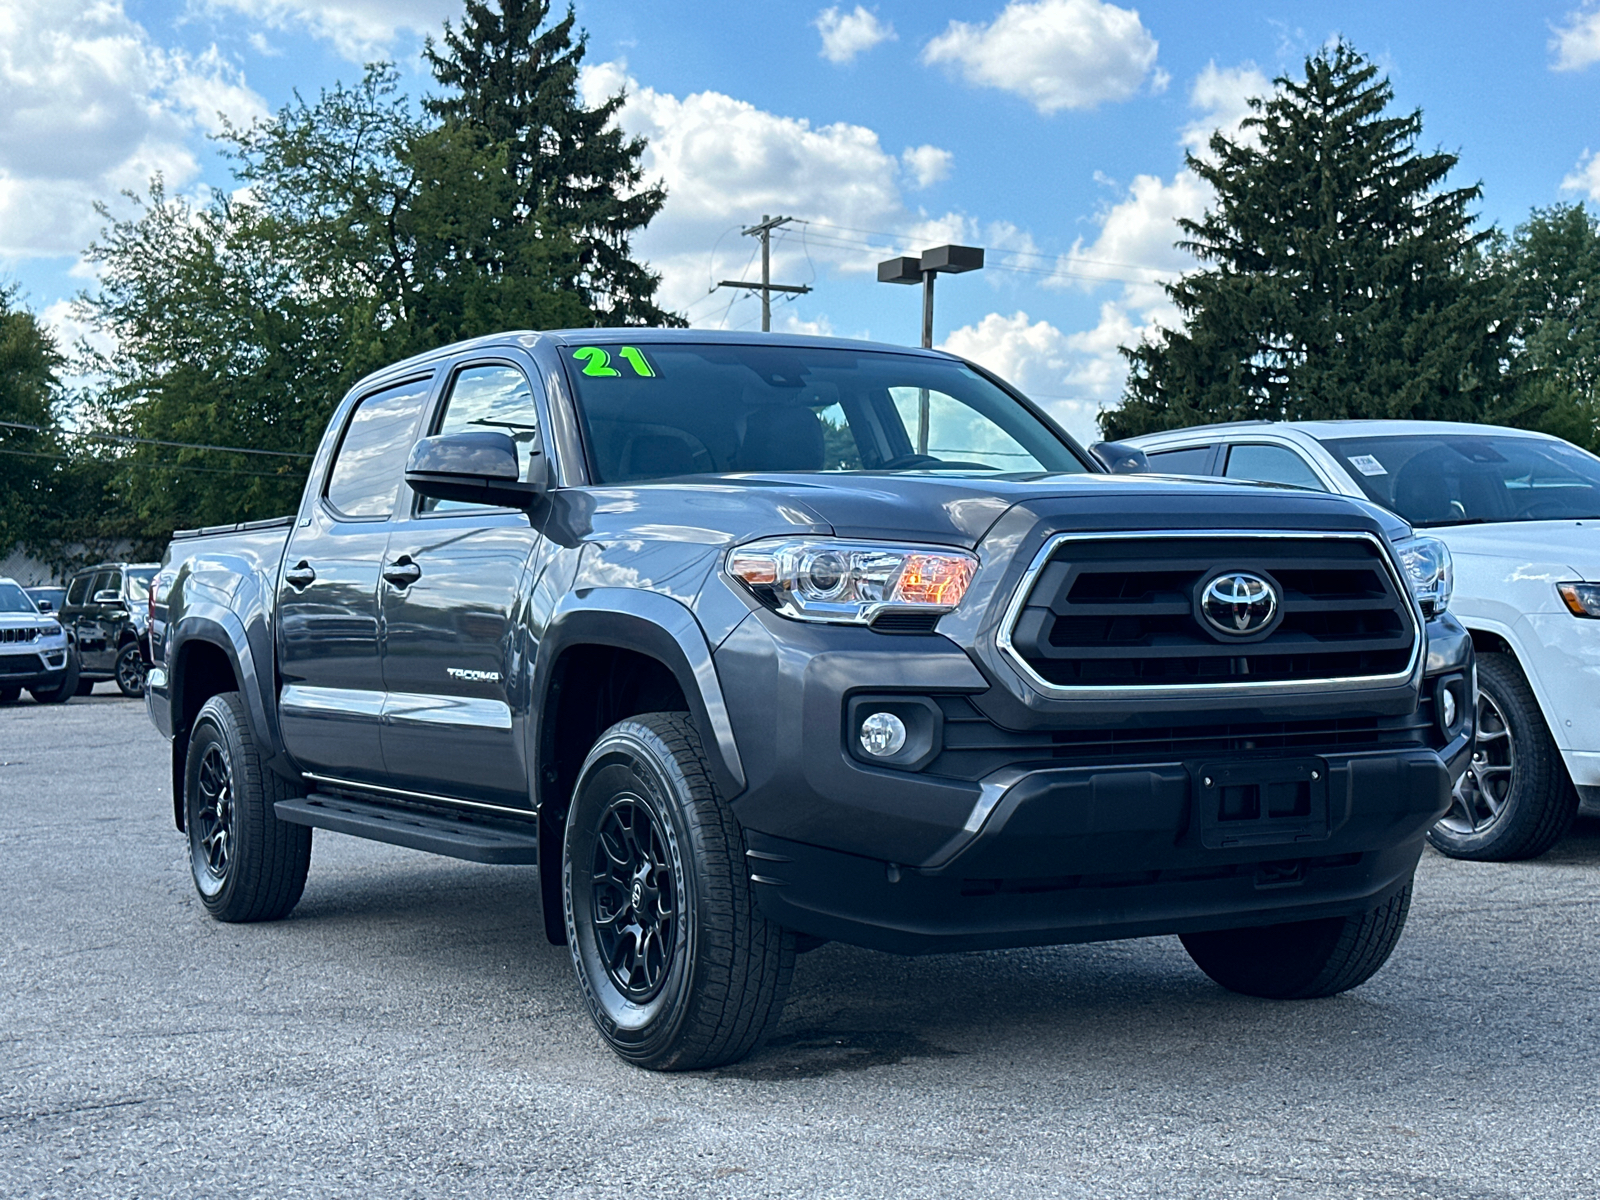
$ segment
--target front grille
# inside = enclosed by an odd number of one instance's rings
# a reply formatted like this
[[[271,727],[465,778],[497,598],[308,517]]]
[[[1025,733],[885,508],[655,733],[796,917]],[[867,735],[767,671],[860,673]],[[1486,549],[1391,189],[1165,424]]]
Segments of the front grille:
[[[1391,677],[1405,674],[1413,660],[1418,635],[1409,600],[1398,588],[1377,544],[1363,537],[1221,536],[1063,539],[1042,567],[1010,630],[1011,650],[1041,682],[1059,688],[1184,687]],[[1196,616],[1196,593],[1220,572],[1250,572],[1276,584],[1283,617],[1264,637],[1238,640],[1213,631]]]
[[[36,673],[45,669],[41,657],[36,654],[6,654],[0,656],[0,674],[27,674]]]
[[[35,626],[34,628],[22,628],[0,629],[0,644],[7,643],[20,643],[37,641],[40,635],[40,630]]]
[[[1415,713],[1402,717],[1331,717],[1290,721],[1233,722],[1179,726],[1119,725],[1113,728],[1013,731],[994,724],[965,696],[936,696],[943,715],[942,751],[923,769],[927,774],[973,781],[1005,766],[1056,767],[1089,764],[1106,766],[1256,755],[1345,753],[1384,748],[1423,747],[1439,741],[1434,728],[1431,697],[1424,696]]]

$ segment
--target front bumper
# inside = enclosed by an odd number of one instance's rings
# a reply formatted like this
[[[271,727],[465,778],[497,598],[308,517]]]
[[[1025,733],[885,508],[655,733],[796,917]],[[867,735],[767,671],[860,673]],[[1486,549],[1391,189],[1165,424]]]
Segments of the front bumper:
[[[1471,729],[1447,737],[1431,724],[1435,679],[1469,676],[1471,642],[1453,621],[1432,622],[1424,701],[1397,715],[1390,699],[1363,713],[1347,698],[1299,698],[1276,709],[1227,707],[1227,712],[1147,713],[1097,702],[1022,708],[952,641],[938,634],[890,636],[859,629],[805,626],[755,612],[718,647],[716,661],[749,784],[732,805],[746,831],[750,873],[767,916],[802,932],[907,953],[1091,940],[1285,921],[1360,911],[1404,884],[1470,755]],[[1202,798],[1204,762],[1317,773],[1305,819],[1267,821],[1249,838],[1221,838]],[[938,746],[891,770],[870,764],[851,750],[853,700],[866,696],[929,705]],[[1286,730],[1259,742],[1199,735],[1223,719],[1237,728]],[[952,749],[978,733],[1004,750]],[[1294,740],[1305,729],[1330,731],[1320,744]]]
[[[0,655],[0,687],[49,688],[59,683],[66,673],[69,648],[63,639],[58,645],[32,646],[25,650],[9,648]]]

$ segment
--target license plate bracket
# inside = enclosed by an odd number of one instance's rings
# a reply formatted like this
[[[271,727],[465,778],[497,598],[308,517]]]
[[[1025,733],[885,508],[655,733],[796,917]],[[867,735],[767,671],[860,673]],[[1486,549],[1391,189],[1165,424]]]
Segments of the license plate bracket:
[[[1327,764],[1319,758],[1286,759],[1192,764],[1190,770],[1202,845],[1216,849],[1311,842],[1328,838]]]

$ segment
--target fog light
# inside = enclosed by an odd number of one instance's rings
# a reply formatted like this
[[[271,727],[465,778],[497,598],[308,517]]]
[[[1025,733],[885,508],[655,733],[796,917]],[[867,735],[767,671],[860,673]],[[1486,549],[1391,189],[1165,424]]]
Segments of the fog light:
[[[1455,726],[1457,714],[1457,702],[1453,690],[1447,687],[1441,691],[1441,713],[1443,726],[1447,731]]]
[[[864,752],[876,757],[889,757],[899,752],[906,744],[907,732],[905,724],[898,716],[887,712],[878,712],[869,716],[862,722],[859,733],[859,740]]]

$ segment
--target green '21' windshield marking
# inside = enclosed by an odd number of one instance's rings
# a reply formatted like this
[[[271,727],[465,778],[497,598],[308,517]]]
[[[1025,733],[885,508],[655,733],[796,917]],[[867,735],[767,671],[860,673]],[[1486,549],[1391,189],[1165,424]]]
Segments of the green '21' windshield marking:
[[[611,365],[611,353],[600,347],[589,346],[576,349],[571,357],[584,364],[583,374],[588,377],[619,377],[622,373]],[[656,378],[656,373],[641,351],[631,345],[618,348],[618,356],[631,367],[635,376],[643,378]]]

